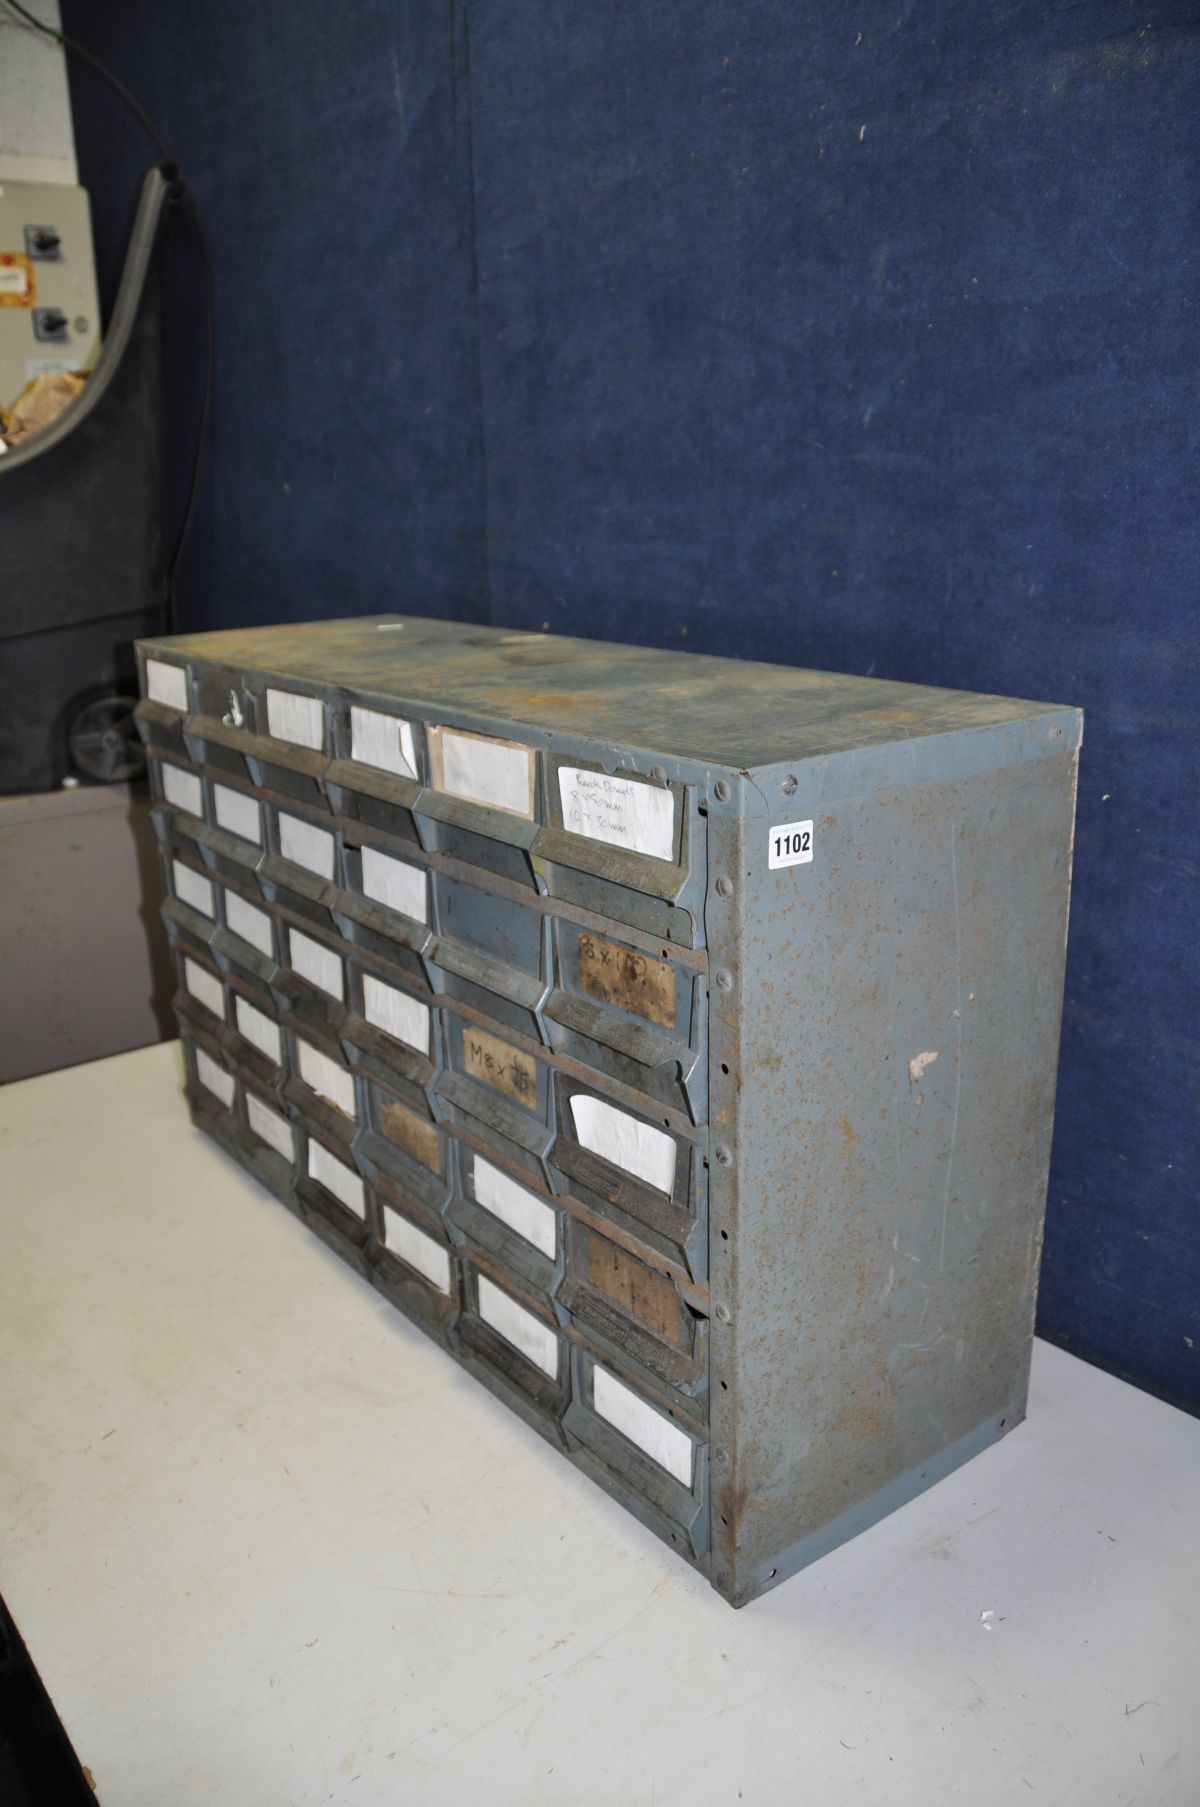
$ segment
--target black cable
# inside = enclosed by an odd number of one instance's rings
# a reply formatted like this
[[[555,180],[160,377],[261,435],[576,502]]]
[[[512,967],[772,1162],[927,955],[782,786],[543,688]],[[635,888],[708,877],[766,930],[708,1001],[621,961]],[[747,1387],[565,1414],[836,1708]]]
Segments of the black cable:
[[[6,4],[30,26],[59,44],[90,65],[118,94],[137,119],[158,150],[161,158],[165,163],[174,165],[174,159],[154,124],[128,88],[82,44],[60,31],[40,21],[17,0],[6,0]]]
[[[37,19],[19,0],[4,0],[4,4],[31,28],[56,43],[94,70],[122,100],[154,145],[170,179],[177,185],[179,195],[188,205],[201,256],[204,279],[206,343],[206,369],[203,404],[195,442],[186,505],[176,541],[165,570],[163,606],[170,628],[174,626],[174,593],[177,568],[190,537],[196,511],[203,460],[210,428],[215,384],[214,354],[215,336],[215,305],[212,263],[206,235],[197,205],[167,144],[148,114],[125,84],[89,50],[77,40]]]

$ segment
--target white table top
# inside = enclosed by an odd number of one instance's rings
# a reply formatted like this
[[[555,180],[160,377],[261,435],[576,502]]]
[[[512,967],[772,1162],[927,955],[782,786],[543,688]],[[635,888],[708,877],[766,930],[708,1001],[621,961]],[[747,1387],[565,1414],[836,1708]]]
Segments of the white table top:
[[[572,1807],[803,1803],[808,1807],[1152,1803],[1200,1803],[1200,1424],[1061,1353],[1038,1344],[1029,1423],[916,1501],[739,1614],[425,1339],[187,1123],[174,1045],[23,1082],[0,1091],[0,1395],[0,1587],[105,1807],[267,1807],[267,1803],[565,1803]]]

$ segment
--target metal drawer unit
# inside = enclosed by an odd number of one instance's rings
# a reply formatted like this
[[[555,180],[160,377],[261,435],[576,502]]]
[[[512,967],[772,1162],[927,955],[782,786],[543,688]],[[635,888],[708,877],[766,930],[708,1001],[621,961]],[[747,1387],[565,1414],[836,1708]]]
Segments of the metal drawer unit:
[[[894,1508],[1017,1424],[1024,1414],[1053,1111],[1080,716],[1063,707],[400,616],[144,641],[140,722],[150,751],[192,1115],[374,1286],[739,1605]]]

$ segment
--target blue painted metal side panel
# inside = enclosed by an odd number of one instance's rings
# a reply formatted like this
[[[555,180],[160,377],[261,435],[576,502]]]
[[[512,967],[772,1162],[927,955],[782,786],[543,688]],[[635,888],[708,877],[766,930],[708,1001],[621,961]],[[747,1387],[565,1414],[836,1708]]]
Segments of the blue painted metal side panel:
[[[728,808],[710,812],[709,949],[714,972],[712,1136],[727,1151],[711,1185],[714,1583],[739,1604],[894,1504],[1023,1416],[1050,1150],[1069,888],[1078,716],[1064,711],[1031,723],[928,744],[945,769],[908,779],[902,768],[864,791],[853,754],[824,768],[760,768],[743,780]],[[772,824],[812,823],[812,862],[770,871],[767,845]],[[986,740],[998,753],[992,770],[977,756]]]

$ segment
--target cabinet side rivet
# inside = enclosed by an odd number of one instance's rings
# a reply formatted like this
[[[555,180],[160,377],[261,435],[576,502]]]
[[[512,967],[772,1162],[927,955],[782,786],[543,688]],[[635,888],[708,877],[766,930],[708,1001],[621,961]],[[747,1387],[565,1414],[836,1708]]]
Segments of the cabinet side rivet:
[[[714,1311],[714,1315],[719,1322],[727,1324],[730,1320],[731,1316],[730,1308],[725,1303],[720,1303],[715,1306]]]
[[[732,1162],[732,1153],[728,1146],[724,1145],[718,1145],[715,1151],[715,1155],[718,1162],[721,1166],[729,1166]]]
[[[734,888],[732,880],[725,876],[720,876],[716,882],[716,891],[719,896],[726,899],[732,896]]]
[[[790,797],[795,794],[798,788],[798,781],[795,776],[789,774],[782,779],[781,784],[781,791],[785,796]]]
[[[715,975],[717,985],[720,990],[725,991],[731,990],[733,985],[733,978],[731,973],[727,970],[721,969]]]
[[[728,802],[732,794],[731,786],[726,779],[718,779],[714,786],[714,793],[717,800],[721,802]]]

